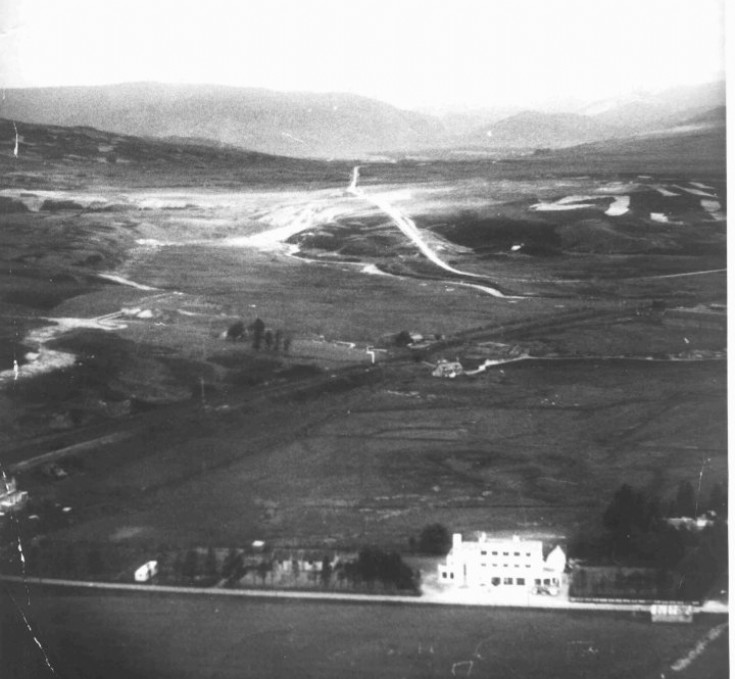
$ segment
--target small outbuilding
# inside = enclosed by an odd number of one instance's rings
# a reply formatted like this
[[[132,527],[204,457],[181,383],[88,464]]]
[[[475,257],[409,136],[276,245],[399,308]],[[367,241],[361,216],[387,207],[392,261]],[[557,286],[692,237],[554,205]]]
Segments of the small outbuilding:
[[[463,374],[464,370],[462,364],[458,361],[448,361],[445,359],[440,359],[432,372],[432,376],[442,378],[448,378],[452,379]]]
[[[693,607],[691,604],[675,602],[669,603],[656,603],[651,606],[651,612],[652,622],[657,623],[678,623],[689,624],[693,622]]]
[[[16,478],[5,479],[4,486],[0,486],[0,515],[21,510],[26,506],[28,499],[28,492],[18,490]]]
[[[136,582],[147,582],[157,575],[158,571],[158,562],[155,560],[150,560],[135,570],[134,578]]]

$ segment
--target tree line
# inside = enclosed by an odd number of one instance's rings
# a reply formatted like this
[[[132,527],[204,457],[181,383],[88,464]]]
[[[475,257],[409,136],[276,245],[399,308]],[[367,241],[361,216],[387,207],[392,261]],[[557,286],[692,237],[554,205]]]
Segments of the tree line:
[[[154,581],[161,584],[213,586],[219,583],[235,588],[246,576],[250,584],[273,585],[277,562],[271,553],[252,554],[240,549],[191,548],[184,550],[172,549],[164,545],[155,548],[151,545],[125,545],[43,540],[30,544],[24,552],[26,574],[39,576],[108,581],[131,581],[134,569],[151,559],[157,561],[158,569]],[[406,564],[398,553],[367,545],[351,558],[342,557],[332,558],[325,554],[308,579],[299,578],[298,562],[294,560],[292,569],[294,584],[329,589],[418,593],[419,575]],[[8,553],[15,558],[18,574],[22,568],[14,549]]]
[[[242,320],[238,320],[229,326],[225,334],[226,339],[230,341],[244,341],[250,338],[254,350],[259,351],[263,348],[269,351],[278,352],[289,353],[292,342],[292,337],[280,329],[273,330],[267,327],[265,323],[258,317],[251,323],[247,327]]]
[[[691,482],[684,481],[679,484],[674,498],[665,503],[641,490],[624,483],[617,489],[601,517],[602,531],[598,533],[579,535],[569,544],[569,556],[590,563],[619,567],[656,569],[659,573],[658,583],[673,582],[673,595],[685,599],[696,599],[702,596],[708,588],[727,568],[727,493],[719,483],[713,485],[706,501],[700,503]],[[707,512],[708,519],[704,526],[680,525],[671,519],[695,519],[697,515]]]

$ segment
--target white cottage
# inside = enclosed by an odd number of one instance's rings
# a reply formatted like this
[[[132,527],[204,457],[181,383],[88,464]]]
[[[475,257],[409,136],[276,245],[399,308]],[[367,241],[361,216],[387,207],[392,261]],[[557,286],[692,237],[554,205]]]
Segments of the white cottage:
[[[458,361],[451,362],[441,358],[432,372],[432,376],[436,377],[452,379],[464,373],[462,364]]]
[[[553,593],[558,590],[566,564],[566,557],[561,547],[557,546],[544,559],[543,552],[543,542],[539,540],[523,540],[516,536],[511,539],[488,538],[485,533],[480,533],[477,540],[463,541],[462,534],[454,533],[452,547],[446,558],[446,562],[438,565],[439,583],[472,588],[501,588],[505,590],[546,592]]]

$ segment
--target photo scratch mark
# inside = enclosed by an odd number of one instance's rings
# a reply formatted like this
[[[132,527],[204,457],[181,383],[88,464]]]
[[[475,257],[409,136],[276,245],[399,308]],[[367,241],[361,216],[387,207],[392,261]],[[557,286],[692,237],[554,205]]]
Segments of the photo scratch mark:
[[[14,512],[10,511],[9,514],[10,519],[16,530],[18,555],[20,563],[22,580],[24,585],[28,608],[30,609],[31,605],[31,597],[27,577],[26,559],[23,547],[19,522]],[[11,600],[20,614],[26,627],[30,633],[34,642],[39,648],[44,658],[44,661],[53,674],[57,674],[38,636],[35,632],[28,618],[13,596],[6,590],[7,595]],[[10,491],[12,488],[9,478],[4,467],[0,463],[0,473],[6,491]]]
[[[24,611],[18,604],[10,592],[6,590],[8,596],[19,613],[34,642],[39,649],[46,665],[50,671],[55,676],[60,676],[53,665],[38,635],[35,631]]]
[[[31,609],[31,600],[30,589],[27,577],[27,564],[22,542],[20,526],[17,518],[14,512],[9,512],[10,519],[16,530],[17,542],[17,547],[21,569],[22,581],[24,585],[28,609]],[[58,676],[42,643],[38,635],[34,630],[27,616],[10,592],[6,588],[6,593],[18,611],[22,618],[24,624],[31,636],[34,642],[40,650],[43,656],[45,663],[54,676]],[[11,483],[4,467],[0,463],[0,473],[6,491],[11,490]]]
[[[25,588],[28,605],[30,608],[31,602],[30,591],[27,580],[26,559],[22,544],[21,532],[19,523],[15,513],[11,511],[9,514],[11,522],[15,528],[17,539],[17,547],[21,569],[21,574]],[[5,468],[0,463],[0,472],[6,492],[11,492],[13,488],[7,475]]]

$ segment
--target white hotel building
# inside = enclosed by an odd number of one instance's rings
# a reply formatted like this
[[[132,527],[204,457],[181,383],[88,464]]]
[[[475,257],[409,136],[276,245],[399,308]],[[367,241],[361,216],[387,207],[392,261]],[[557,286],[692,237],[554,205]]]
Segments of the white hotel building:
[[[504,591],[511,589],[516,592],[537,591],[555,592],[560,587],[566,564],[566,555],[558,545],[544,559],[543,552],[543,542],[539,540],[521,540],[517,535],[510,539],[493,539],[480,532],[476,541],[463,541],[461,534],[455,532],[451,549],[446,558],[446,562],[438,565],[439,583],[471,588],[484,587],[489,589],[500,588]]]

